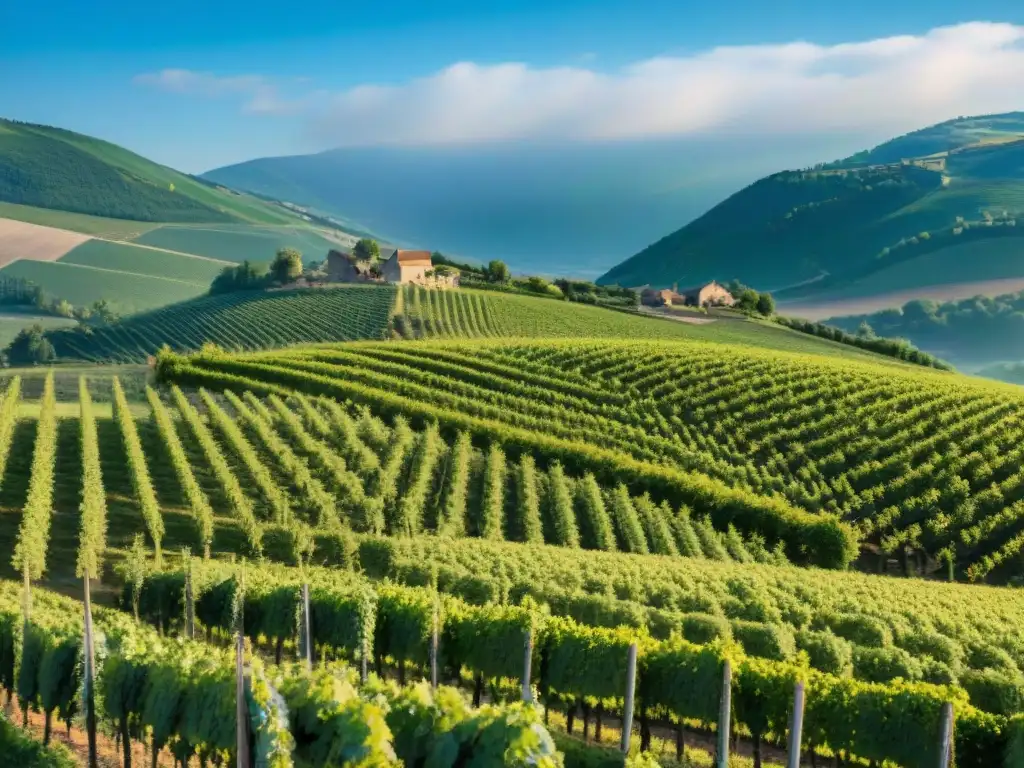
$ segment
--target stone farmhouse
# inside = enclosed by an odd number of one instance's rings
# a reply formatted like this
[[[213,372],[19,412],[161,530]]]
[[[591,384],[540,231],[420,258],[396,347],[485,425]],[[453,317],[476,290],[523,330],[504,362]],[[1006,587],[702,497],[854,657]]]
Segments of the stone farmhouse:
[[[334,250],[328,253],[328,282],[383,282],[399,284],[415,284],[431,287],[457,287],[459,275],[455,272],[441,274],[433,267],[430,251],[397,249],[385,260],[375,263],[365,260],[356,259],[353,255]]]
[[[673,289],[656,289],[646,288],[641,293],[641,300],[644,305],[657,307],[664,306],[689,306],[698,307],[721,306],[732,306],[736,303],[730,292],[714,280],[680,292]]]

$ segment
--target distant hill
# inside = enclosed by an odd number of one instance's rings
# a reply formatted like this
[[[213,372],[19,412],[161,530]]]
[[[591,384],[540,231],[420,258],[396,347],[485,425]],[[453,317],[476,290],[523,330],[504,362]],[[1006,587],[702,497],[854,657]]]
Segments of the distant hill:
[[[331,248],[346,248],[356,238],[314,214],[271,199],[238,192],[208,180],[196,178],[158,164],[109,142],[62,129],[0,119],[0,278],[30,279],[54,299],[63,299],[80,308],[103,298],[122,315],[147,310],[204,294],[213,278],[227,263],[240,261],[269,262],[280,247],[297,247],[308,261],[323,259]]]
[[[837,162],[770,175],[739,191],[681,229],[656,242],[602,275],[600,283],[682,285],[713,279],[734,279],[777,292],[780,299],[870,295],[928,285],[1024,277],[1024,226],[1016,227],[1018,215],[1024,218],[1024,111],[999,115],[959,118],[900,137]],[[1004,244],[983,264],[966,263],[961,270],[936,269],[947,248],[997,240]]]
[[[269,224],[295,223],[297,217],[261,201],[214,186],[153,162],[109,142],[58,128],[16,122],[0,119],[0,201],[30,206],[129,220],[159,222],[251,222]]]

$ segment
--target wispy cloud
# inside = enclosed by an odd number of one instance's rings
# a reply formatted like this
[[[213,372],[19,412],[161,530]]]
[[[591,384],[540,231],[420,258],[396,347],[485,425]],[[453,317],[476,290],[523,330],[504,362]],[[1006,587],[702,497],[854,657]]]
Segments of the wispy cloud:
[[[805,42],[771,45],[721,47],[685,56],[666,56],[639,61],[614,72],[602,72],[582,62],[574,66],[535,68],[521,62],[486,66],[461,61],[431,75],[396,85],[361,85],[342,92],[317,92],[283,100],[272,81],[259,76],[222,77],[176,69],[139,77],[139,81],[177,92],[214,96],[243,95],[248,112],[301,112],[318,144],[325,146],[422,145],[529,139],[619,140],[729,132],[796,132],[904,130],[958,115],[1024,109],[1024,25],[977,22],[935,29],[923,35],[907,35],[826,46]]]
[[[140,74],[133,79],[134,83],[174,93],[212,98],[225,97],[242,98],[244,111],[253,114],[292,114],[308,108],[314,95],[308,94],[298,98],[282,98],[277,84],[271,79],[261,75],[218,76],[210,73],[181,69],[164,69],[157,72]],[[318,92],[319,97],[326,95]]]

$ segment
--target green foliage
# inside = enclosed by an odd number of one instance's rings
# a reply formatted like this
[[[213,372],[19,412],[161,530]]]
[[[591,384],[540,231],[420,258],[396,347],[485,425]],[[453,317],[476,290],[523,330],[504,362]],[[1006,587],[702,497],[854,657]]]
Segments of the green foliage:
[[[368,238],[362,238],[353,246],[352,255],[357,259],[372,262],[376,262],[380,257],[380,251],[379,244],[375,240]]]
[[[987,712],[1009,716],[1020,713],[1024,708],[1024,680],[1019,673],[1013,674],[993,669],[981,670],[968,670],[960,676],[959,684],[967,691],[972,705]]]
[[[281,248],[276,253],[275,257],[270,266],[269,272],[277,282],[283,284],[291,282],[300,277],[303,271],[302,254],[294,248]]]
[[[172,386],[171,392],[179,413],[200,446],[202,453],[229,505],[230,511],[238,520],[246,537],[249,548],[253,554],[258,554],[262,548],[262,528],[256,518],[252,503],[242,489],[239,481],[231,469],[207,425],[203,422],[195,408],[178,387]]]
[[[213,295],[224,294],[233,292],[259,289],[265,287],[268,277],[268,271],[266,267],[256,265],[246,260],[237,265],[224,267],[210,285],[209,293]],[[289,271],[289,266],[286,259],[282,268],[285,274]],[[273,266],[277,266],[276,260]]]
[[[748,655],[775,661],[786,661],[793,658],[796,652],[796,644],[792,631],[783,625],[744,621],[732,621],[731,626],[733,638],[738,641]]]
[[[154,552],[154,558],[158,567],[161,560],[161,545],[165,529],[155,491],[152,484],[144,450],[140,441],[135,422],[119,379],[115,376],[112,381],[113,405],[114,417],[119,426],[133,486]]]
[[[20,331],[5,351],[10,363],[16,365],[30,365],[45,364],[53,362],[57,356],[54,346],[46,336],[46,330],[41,324],[37,323]]]
[[[62,745],[43,746],[34,740],[11,722],[6,714],[0,713],[0,752],[8,762],[21,768],[73,768],[76,764],[70,751]]]
[[[624,551],[636,554],[648,554],[647,540],[636,509],[630,497],[629,490],[624,484],[620,483],[610,494],[610,511],[619,547]]]
[[[920,662],[908,653],[898,648],[864,648],[855,645],[853,649],[853,667],[855,677],[865,681],[882,683],[897,679],[912,681],[923,679],[923,669]]]
[[[788,328],[805,333],[863,349],[900,360],[915,364],[947,371],[955,370],[952,365],[941,359],[919,349],[904,338],[883,338],[876,335],[854,335],[834,326],[788,317],[776,316],[774,321]]]
[[[44,385],[33,453],[28,493],[14,550],[12,563],[17,572],[26,573],[30,579],[40,579],[45,571],[52,513],[52,503],[57,447],[57,419],[53,372],[47,374]]]
[[[824,632],[803,630],[796,633],[795,638],[797,649],[807,654],[811,667],[820,671],[839,676],[846,676],[852,671],[853,649],[849,642],[828,631]]]
[[[484,276],[489,282],[501,284],[506,283],[511,279],[511,273],[508,267],[503,261],[497,260],[491,260],[487,265],[484,272]]]
[[[681,616],[680,631],[684,639],[694,644],[703,645],[719,641],[726,641],[732,639],[732,628],[727,620],[719,616],[707,614],[692,613]]]
[[[80,439],[82,462],[82,486],[80,510],[81,514],[78,559],[75,573],[80,576],[89,574],[90,578],[98,578],[102,573],[101,569],[106,545],[107,520],[106,497],[102,480],[101,464],[95,417],[85,376],[79,378],[80,425],[81,429]]]
[[[612,551],[616,549],[615,535],[612,526],[612,521],[599,487],[592,473],[587,472],[577,486],[576,499],[578,510],[576,517],[579,524],[581,545],[586,548]]]

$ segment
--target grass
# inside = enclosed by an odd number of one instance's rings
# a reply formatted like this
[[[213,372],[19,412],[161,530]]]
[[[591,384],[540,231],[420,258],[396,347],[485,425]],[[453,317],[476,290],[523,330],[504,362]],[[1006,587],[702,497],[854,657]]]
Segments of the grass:
[[[59,260],[63,264],[74,264],[143,275],[166,278],[188,282],[206,289],[226,264],[206,259],[180,255],[138,247],[131,244],[114,243],[98,240],[92,240],[77,246]]]
[[[208,289],[208,284],[189,282],[140,274],[134,274],[68,263],[20,261],[8,265],[0,271],[0,275],[29,280],[41,286],[50,294],[65,299],[75,306],[84,306],[106,298],[119,313],[128,314],[195,297]]]
[[[25,222],[83,233],[110,240],[128,241],[160,225],[154,223],[123,220],[28,206],[0,201],[0,218],[7,218]]]
[[[259,263],[270,262],[279,248],[292,247],[301,251],[307,261],[324,259],[330,249],[337,246],[310,229],[296,227],[172,226],[168,225],[147,232],[134,240],[138,243],[235,262],[247,260]]]
[[[5,311],[0,312],[0,349],[6,348],[22,329],[36,324],[40,325],[45,329],[71,328],[77,324],[74,320],[46,315],[35,315],[30,313],[8,312],[6,308],[1,308]]]

